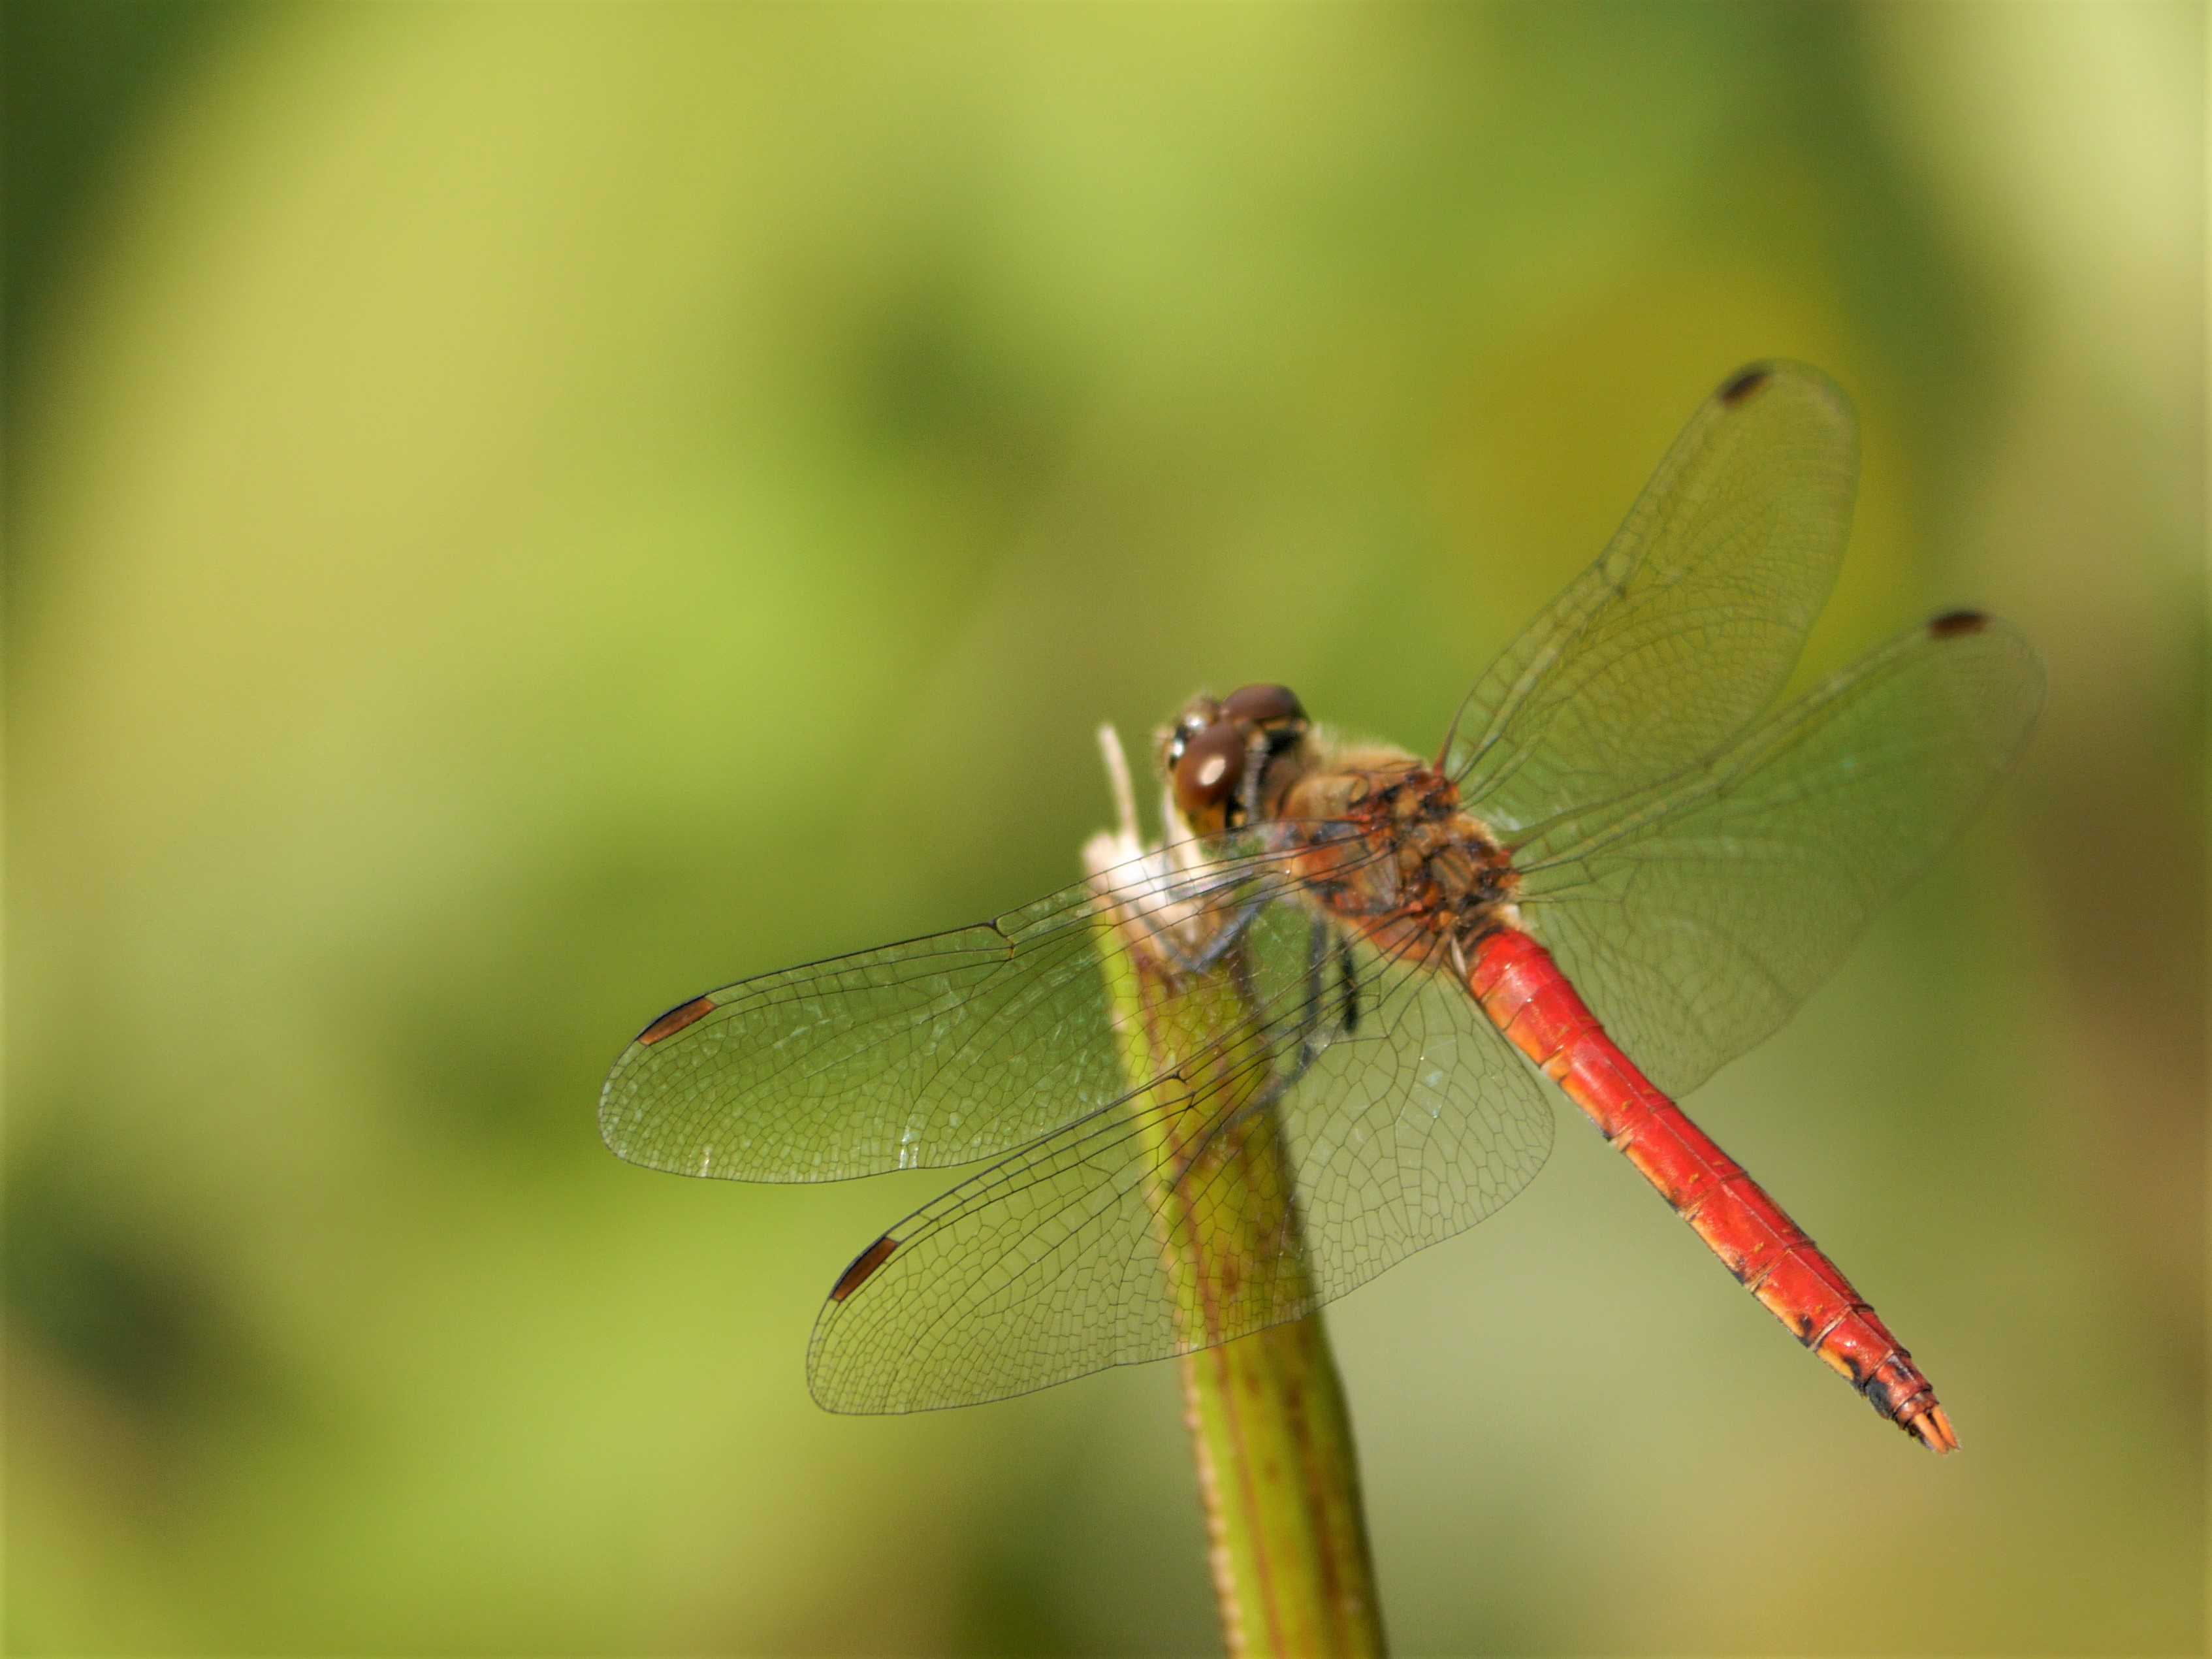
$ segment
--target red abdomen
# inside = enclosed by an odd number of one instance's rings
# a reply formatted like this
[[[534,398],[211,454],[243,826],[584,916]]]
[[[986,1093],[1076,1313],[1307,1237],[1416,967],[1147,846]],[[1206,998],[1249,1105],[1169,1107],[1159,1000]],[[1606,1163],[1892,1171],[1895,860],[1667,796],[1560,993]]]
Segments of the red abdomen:
[[[1753,1293],[1806,1345],[1853,1382],[1878,1411],[1942,1454],[1958,1443],[1931,1385],[1863,1298],[1782,1209],[1613,1043],[1545,948],[1525,933],[1509,928],[1485,936],[1471,956],[1468,987],[1492,1023],[1572,1098]]]

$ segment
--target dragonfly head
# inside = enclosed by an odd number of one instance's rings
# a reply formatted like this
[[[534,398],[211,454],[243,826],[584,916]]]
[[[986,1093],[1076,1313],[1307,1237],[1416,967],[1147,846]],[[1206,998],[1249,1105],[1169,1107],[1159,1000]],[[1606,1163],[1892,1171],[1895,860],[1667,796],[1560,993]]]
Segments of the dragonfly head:
[[[1243,686],[1223,700],[1204,696],[1193,699],[1164,737],[1159,761],[1173,792],[1176,807],[1192,833],[1200,836],[1240,827],[1255,818],[1271,815],[1292,781],[1308,766],[1310,722],[1295,694],[1280,685]]]

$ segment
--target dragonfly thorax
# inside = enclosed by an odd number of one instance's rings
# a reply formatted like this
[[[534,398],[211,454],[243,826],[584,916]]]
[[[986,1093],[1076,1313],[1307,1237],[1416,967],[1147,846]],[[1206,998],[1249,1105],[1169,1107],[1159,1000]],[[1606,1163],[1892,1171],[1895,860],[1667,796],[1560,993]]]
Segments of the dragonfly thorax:
[[[1414,934],[1426,934],[1468,945],[1503,923],[1510,924],[1517,879],[1508,853],[1488,826],[1462,809],[1456,787],[1449,777],[1401,750],[1374,747],[1328,756],[1307,771],[1284,796],[1281,817],[1293,840],[1309,848],[1298,872],[1323,906],[1376,944],[1402,949]]]

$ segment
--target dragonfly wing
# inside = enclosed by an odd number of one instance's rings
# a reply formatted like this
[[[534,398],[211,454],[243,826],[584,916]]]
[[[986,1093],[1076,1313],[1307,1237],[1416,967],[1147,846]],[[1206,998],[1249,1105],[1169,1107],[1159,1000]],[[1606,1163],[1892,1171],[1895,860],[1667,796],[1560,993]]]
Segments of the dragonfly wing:
[[[1531,1181],[1551,1153],[1554,1125],[1553,1097],[1543,1079],[1484,1018],[1449,963],[1377,961],[1354,1030],[1340,1034],[1282,1106],[1311,1270],[1323,1302],[1348,1292],[1410,1255],[1463,1231],[1501,1208]]]
[[[1127,1091],[1100,980],[1100,951],[1117,950],[1093,921],[1101,897],[1140,908],[1161,902],[1164,884],[1182,883],[1194,927],[1267,907],[1290,886],[1282,858],[1246,836],[1217,848],[1198,888],[1146,862],[1062,891],[987,923],[749,979],[683,1003],[647,1026],[617,1060],[603,1088],[599,1121],[607,1146],[628,1161],[677,1173],[762,1182],[816,1182],[981,1161],[1097,1111]]]
[[[1836,966],[1878,908],[1934,859],[2018,753],[2043,699],[2043,673],[2038,654],[2010,625],[1972,613],[1955,613],[1900,636],[1775,715],[1707,763],[1638,794],[1554,821],[1515,850],[1525,915],[1613,1037],[1662,1090],[1679,1096],[1775,1030]]]
[[[1468,799],[1483,801],[1501,830],[1532,825],[1583,802],[1629,793],[1698,760],[1735,738],[1779,694],[1832,586],[1847,537],[1857,468],[1856,422],[1846,398],[1827,378],[1806,366],[1773,362],[1743,370],[1710,397],[1668,453],[1602,556],[1504,652],[1468,695],[1446,764]]]
[[[1025,1392],[1110,1366],[1166,1357],[1294,1318],[1488,1214],[1524,1186],[1549,1152],[1553,1117],[1535,1073],[1474,1017],[1470,999],[1448,975],[1364,953],[1352,973],[1323,972],[1316,1011],[1310,920],[1285,908],[1253,936],[1251,958],[1259,1013],[1244,1030],[1178,1073],[1004,1158],[899,1224],[848,1269],[818,1318],[810,1350],[810,1381],[817,1401],[834,1411],[900,1412],[973,1403]],[[1250,1109],[1260,1090],[1320,1047],[1273,1111]],[[1227,1241],[1205,1259],[1163,1243],[1196,1234]],[[1280,1133],[1288,1157],[1244,1158],[1248,1140]],[[1178,1163],[1173,1146],[1205,1148],[1205,1156]]]

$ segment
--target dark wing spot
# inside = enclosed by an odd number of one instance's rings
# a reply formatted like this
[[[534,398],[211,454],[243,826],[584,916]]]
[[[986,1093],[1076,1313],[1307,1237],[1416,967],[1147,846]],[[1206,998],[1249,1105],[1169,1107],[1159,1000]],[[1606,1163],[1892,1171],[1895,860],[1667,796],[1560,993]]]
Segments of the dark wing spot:
[[[1721,387],[1717,394],[1720,401],[1725,405],[1732,407],[1739,405],[1747,400],[1771,378],[1771,370],[1763,366],[1753,366],[1741,370]]]
[[[1984,613],[1969,610],[1960,610],[1945,613],[1933,619],[1928,625],[1929,634],[1937,639],[1948,638],[1978,632],[1987,625],[1990,618]]]
[[[841,1303],[846,1299],[878,1270],[898,1247],[898,1242],[886,1234],[870,1245],[842,1273],[830,1291],[830,1300]]]
[[[635,1040],[637,1043],[648,1045],[660,1041],[690,1024],[711,1012],[715,1006],[709,997],[702,995],[665,1012],[645,1028]]]

